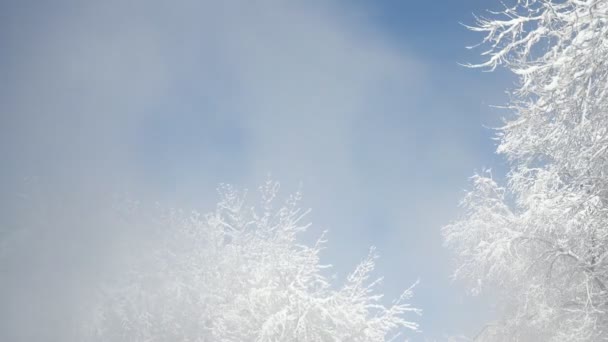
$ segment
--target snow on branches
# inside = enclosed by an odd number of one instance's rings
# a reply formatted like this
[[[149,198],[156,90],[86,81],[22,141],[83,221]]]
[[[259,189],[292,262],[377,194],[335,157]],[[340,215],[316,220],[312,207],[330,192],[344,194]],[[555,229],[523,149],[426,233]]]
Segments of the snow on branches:
[[[445,243],[456,251],[461,264],[455,276],[472,281],[474,291],[481,291],[486,285],[502,287],[505,297],[503,318],[480,335],[483,340],[533,340],[540,336],[542,340],[569,341],[593,341],[608,340],[608,37],[608,0],[517,0],[513,6],[505,6],[501,12],[491,12],[491,18],[478,18],[477,25],[470,28],[486,35],[482,45],[490,47],[483,53],[488,60],[473,67],[494,69],[502,64],[519,77],[518,87],[512,92],[510,108],[516,115],[499,130],[500,143],[497,150],[512,162],[507,185],[501,188],[489,175],[484,174],[473,177],[473,190],[462,200],[465,212],[462,219],[444,228]]]
[[[382,295],[376,291],[377,281],[369,281],[376,257],[374,251],[350,274],[343,285],[331,284],[323,270],[329,266],[320,264],[319,254],[325,242],[322,237],[312,247],[298,243],[298,235],[310,225],[304,221],[308,211],[299,208],[300,193],[290,196],[283,205],[274,209],[279,184],[270,181],[260,187],[261,204],[258,208],[249,204],[246,194],[226,185],[219,187],[221,198],[215,211],[206,215],[171,211],[162,221],[168,232],[157,249],[134,264],[122,278],[107,285],[100,295],[90,332],[93,340],[106,341],[331,341],[383,341],[391,339],[407,330],[417,330],[419,326],[403,317],[409,313],[420,313],[406,302],[413,295],[410,287],[387,308],[381,302]]]

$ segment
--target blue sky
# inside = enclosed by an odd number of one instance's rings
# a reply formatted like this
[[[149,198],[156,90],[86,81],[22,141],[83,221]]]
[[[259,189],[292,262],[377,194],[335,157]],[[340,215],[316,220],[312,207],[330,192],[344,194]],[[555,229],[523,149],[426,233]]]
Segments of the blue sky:
[[[457,204],[473,172],[484,167],[504,168],[504,161],[494,154],[493,132],[483,126],[497,126],[501,112],[488,106],[506,102],[505,90],[513,81],[501,72],[486,73],[461,67],[458,63],[479,61],[478,51],[464,49],[482,39],[458,23],[472,23],[473,15],[498,5],[493,1],[218,1],[136,1],[6,3],[0,3],[0,68],[4,81],[0,87],[0,153],[6,164],[0,175],[2,209],[18,222],[14,198],[26,182],[44,191],[65,193],[75,199],[90,198],[91,194],[122,193],[147,201],[207,211],[213,208],[216,185],[222,181],[253,189],[270,174],[289,192],[302,185],[305,205],[313,208],[309,240],[327,228],[329,241],[325,256],[339,277],[349,270],[375,245],[381,255],[377,272],[385,276],[384,289],[389,298],[420,278],[414,303],[425,311],[420,321],[423,332],[412,339],[441,338],[447,334],[474,333],[491,311],[491,298],[469,298],[460,284],[450,283],[450,254],[442,246],[440,228],[458,216]],[[55,252],[50,248],[24,256],[32,276],[43,272],[39,260],[65,261],[80,250]],[[60,243],[70,231],[49,232],[44,246]],[[95,245],[98,234],[79,233],[76,240],[89,247]],[[18,276],[0,295],[19,297]],[[83,258],[82,268],[102,255],[104,248],[92,248],[91,256]],[[0,308],[0,317],[11,311]]]

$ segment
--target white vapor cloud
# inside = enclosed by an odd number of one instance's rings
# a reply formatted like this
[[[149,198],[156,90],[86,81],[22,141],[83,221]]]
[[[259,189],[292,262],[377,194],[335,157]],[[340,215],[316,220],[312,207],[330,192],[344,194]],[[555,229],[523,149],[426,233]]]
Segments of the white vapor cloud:
[[[379,246],[381,273],[385,273],[389,298],[422,276],[421,289],[426,282],[446,282],[427,287],[442,292],[447,286],[447,256],[440,251],[439,226],[449,220],[466,179],[483,152],[475,150],[481,119],[445,115],[460,99],[434,87],[441,69],[404,48],[395,47],[368,19],[362,7],[344,8],[344,3],[328,1],[194,1],[70,1],[37,4],[27,1],[0,5],[0,33],[0,68],[6,85],[0,87],[0,155],[2,159],[0,205],[0,341],[73,341],[80,310],[99,282],[115,272],[127,250],[147,245],[145,224],[117,225],[112,209],[123,195],[147,204],[193,208],[205,212],[214,208],[216,184],[223,182],[253,188],[270,174],[290,191],[303,184],[304,204],[313,208],[313,239],[324,229],[330,229],[326,260],[340,277],[365,255],[370,244]],[[432,293],[421,290],[420,305],[431,302]],[[442,324],[449,319],[437,311],[429,317]],[[478,110],[482,107],[465,103],[457,107]],[[456,82],[446,74],[444,82]]]

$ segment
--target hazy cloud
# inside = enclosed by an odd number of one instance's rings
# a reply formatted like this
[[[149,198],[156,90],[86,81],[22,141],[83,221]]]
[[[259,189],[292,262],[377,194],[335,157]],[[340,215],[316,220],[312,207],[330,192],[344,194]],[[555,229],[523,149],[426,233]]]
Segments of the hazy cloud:
[[[108,216],[118,194],[148,202],[210,210],[215,200],[214,187],[221,181],[254,188],[269,172],[290,190],[304,184],[305,204],[313,207],[314,235],[326,228],[330,229],[327,260],[337,265],[335,271],[340,275],[365,255],[368,245],[379,245],[381,272],[385,274],[390,295],[421,277],[419,305],[432,307],[433,293],[448,289],[446,260],[437,229],[450,219],[467,176],[487,149],[479,151],[475,145],[488,135],[481,130],[483,105],[473,98],[465,99],[452,87],[461,76],[445,74],[441,67],[417,57],[413,51],[395,47],[374,25],[359,6],[347,9],[337,1],[255,1],[149,1],[57,2],[45,5],[23,2],[1,5],[0,44],[5,48],[0,66],[6,80],[1,88],[0,151],[5,167],[0,171],[3,255],[0,264],[4,278],[0,291],[0,341],[69,341],[77,308],[103,276],[111,273],[122,253],[142,238],[141,229],[117,224],[114,216]],[[438,326],[421,328],[438,332],[449,317],[435,310],[423,317]],[[490,89],[469,89],[476,92],[493,95]],[[451,309],[461,304],[454,298]]]

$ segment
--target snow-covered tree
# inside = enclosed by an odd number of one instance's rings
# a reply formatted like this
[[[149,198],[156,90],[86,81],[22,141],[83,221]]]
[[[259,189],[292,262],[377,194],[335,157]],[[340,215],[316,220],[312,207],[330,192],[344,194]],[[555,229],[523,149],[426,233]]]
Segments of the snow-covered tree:
[[[582,341],[608,341],[608,0],[515,0],[498,12],[490,12],[489,18],[478,18],[478,24],[470,29],[485,33],[486,61],[473,67],[495,68],[503,65],[520,79],[512,94],[509,109],[515,114],[499,130],[498,152],[508,157],[511,167],[505,186],[498,185],[489,172],[473,177],[473,190],[463,199],[464,215],[462,219],[444,228],[445,242],[457,253],[460,264],[455,277],[470,280],[474,293],[491,287],[501,289],[502,317],[488,325],[479,336],[479,340]]]
[[[373,250],[340,286],[331,283],[318,257],[324,243],[323,237],[310,247],[299,243],[298,235],[310,225],[303,221],[308,212],[298,208],[300,193],[290,196],[279,209],[274,208],[279,184],[271,181],[260,187],[261,206],[250,205],[245,192],[239,192],[228,186],[220,186],[221,199],[215,211],[205,215],[171,210],[161,222],[168,232],[154,252],[133,263],[121,278],[106,285],[100,295],[89,329],[90,340],[107,341],[235,341],[383,341],[391,339],[408,330],[417,330],[419,326],[403,317],[408,313],[420,313],[405,302],[412,296],[412,288],[408,289],[388,307],[381,303],[382,295],[376,291],[377,282],[369,279],[376,257]]]

